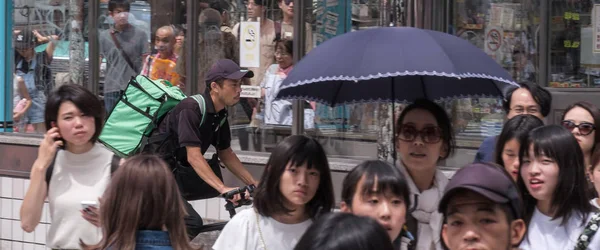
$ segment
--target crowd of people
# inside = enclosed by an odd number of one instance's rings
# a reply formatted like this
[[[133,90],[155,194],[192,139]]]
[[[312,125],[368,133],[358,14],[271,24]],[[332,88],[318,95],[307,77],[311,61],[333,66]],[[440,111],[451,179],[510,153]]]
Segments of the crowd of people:
[[[506,101],[508,119],[501,134],[493,139],[492,161],[481,161],[479,155],[474,163],[460,169],[449,179],[436,165],[454,152],[455,145],[449,116],[436,102],[421,99],[407,106],[397,120],[397,148],[400,159],[395,165],[381,161],[366,161],[349,172],[343,180],[339,212],[333,212],[336,206],[330,168],[325,151],[317,140],[301,135],[287,137],[274,148],[260,180],[256,181],[241,164],[230,147],[230,125],[212,122],[208,127],[198,126],[201,114],[192,98],[185,99],[166,117],[160,131],[173,133],[171,141],[177,152],[172,155],[178,163],[188,166],[220,194],[237,188],[225,186],[202,156],[211,145],[215,146],[225,166],[247,184],[256,184],[252,207],[241,211],[227,223],[211,249],[348,249],[437,249],[599,249],[600,237],[594,237],[600,222],[597,194],[600,190],[600,150],[597,146],[596,123],[600,110],[590,103],[578,102],[567,108],[560,125],[544,125],[542,118],[551,103],[551,95],[536,85],[523,83],[521,87],[511,92]],[[121,160],[96,141],[103,122],[102,102],[82,86],[64,85],[50,93],[45,110],[46,133],[30,175],[31,183],[21,207],[22,228],[28,232],[33,231],[40,220],[44,199],[50,203],[51,225],[46,244],[53,249],[147,249],[160,246],[170,249],[191,249],[190,242],[202,228],[202,220],[183,197],[172,170],[175,163],[163,154],[144,154]],[[208,73],[207,118],[217,121],[226,116],[225,107],[238,103],[242,79],[254,77],[252,71],[243,70],[231,60],[219,60]],[[98,201],[96,206],[81,207],[81,201]],[[231,202],[241,200],[238,194]]]
[[[270,100],[293,66],[289,25],[292,1],[278,0],[285,16],[282,24],[265,18],[264,1],[248,0],[249,18],[261,21],[261,50],[265,59],[259,68],[248,70],[238,67],[236,48],[199,65],[201,75],[199,93],[206,107],[200,108],[196,95],[183,99],[162,120],[156,132],[167,137],[156,151],[121,159],[97,141],[106,115],[117,102],[130,75],[145,74],[150,78],[157,77],[181,86],[186,74],[177,53],[186,45],[177,42],[181,32],[174,26],[164,26],[157,30],[154,44],[157,52],[149,55],[139,30],[127,23],[128,1],[110,0],[108,9],[116,24],[99,37],[111,82],[106,82],[103,102],[79,84],[67,84],[51,90],[37,88],[37,80],[26,72],[37,71],[36,62],[48,59],[53,47],[34,55],[29,48],[22,50],[16,78],[19,86],[28,90],[31,102],[27,107],[37,111],[27,114],[30,123],[35,121],[45,132],[30,174],[30,184],[20,210],[21,226],[27,232],[32,232],[39,223],[45,199],[49,202],[51,223],[45,245],[54,249],[193,249],[189,242],[203,230],[203,220],[190,204],[182,189],[182,177],[196,175],[206,187],[220,195],[239,188],[226,185],[213,166],[222,164],[247,185],[254,185],[253,206],[239,212],[225,225],[212,250],[255,249],[335,250],[340,249],[373,250],[377,249],[426,250],[451,249],[600,249],[600,236],[595,235],[600,225],[600,152],[599,139],[600,109],[588,102],[577,102],[566,109],[559,125],[545,125],[544,120],[550,111],[552,96],[547,90],[527,82],[507,93],[504,103],[507,120],[500,135],[488,138],[482,144],[473,163],[463,167],[450,178],[437,165],[453,154],[456,147],[451,120],[446,111],[433,100],[419,99],[403,109],[395,123],[396,150],[400,156],[398,162],[366,161],[353,168],[343,179],[338,213],[327,154],[317,140],[303,135],[289,136],[275,146],[258,182],[247,170],[231,148],[231,136],[227,108],[240,102],[241,85],[247,83],[263,87],[265,100]],[[201,13],[201,44],[223,39],[222,11],[206,9]],[[274,101],[265,105],[266,120],[286,124],[291,116],[284,112],[290,103]],[[203,157],[211,146],[217,150],[218,162]],[[248,104],[250,117],[262,112],[260,106]],[[228,201],[236,204],[243,199],[238,193]],[[16,39],[34,40],[24,35]],[[36,95],[45,101],[36,103]],[[304,112],[309,118],[311,109]]]

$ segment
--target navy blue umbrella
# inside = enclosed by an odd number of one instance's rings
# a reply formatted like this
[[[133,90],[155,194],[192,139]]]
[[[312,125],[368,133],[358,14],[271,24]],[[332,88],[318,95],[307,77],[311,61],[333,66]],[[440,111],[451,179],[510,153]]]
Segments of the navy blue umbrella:
[[[478,97],[502,97],[510,88],[519,87],[505,70],[479,48],[458,37],[436,31],[405,27],[385,27],[352,32],[332,38],[314,49],[298,62],[283,83],[278,94],[279,99],[297,99],[314,101],[331,106],[370,102],[394,102],[407,103],[423,97],[432,100],[441,100],[451,98]]]

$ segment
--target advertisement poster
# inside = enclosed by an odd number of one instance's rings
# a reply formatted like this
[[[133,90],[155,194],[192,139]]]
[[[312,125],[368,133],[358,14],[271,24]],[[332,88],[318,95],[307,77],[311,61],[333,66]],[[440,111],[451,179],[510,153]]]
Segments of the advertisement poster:
[[[316,22],[315,41],[317,46],[333,37],[350,32],[352,26],[351,13],[352,7],[350,1],[344,0],[326,0],[318,2],[316,13]],[[316,109],[316,123],[318,128],[323,129],[346,129],[350,127],[349,121],[352,108],[357,105],[348,105],[332,108],[326,105],[317,104]]]

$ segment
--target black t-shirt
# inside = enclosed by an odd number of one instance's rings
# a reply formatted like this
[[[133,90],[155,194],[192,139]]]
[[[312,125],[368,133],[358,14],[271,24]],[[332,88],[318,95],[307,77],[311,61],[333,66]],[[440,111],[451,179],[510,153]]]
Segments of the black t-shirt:
[[[201,127],[202,115],[198,102],[190,97],[184,99],[169,112],[159,127],[160,134],[169,133],[168,143],[171,145],[168,148],[176,150],[177,159],[184,165],[189,165],[185,148],[187,146],[200,147],[203,155],[212,144],[217,150],[229,149],[231,141],[231,134],[227,117],[227,113],[226,108],[216,113],[212,100],[209,95],[204,95],[206,110],[206,117]],[[225,122],[221,125],[224,118]]]

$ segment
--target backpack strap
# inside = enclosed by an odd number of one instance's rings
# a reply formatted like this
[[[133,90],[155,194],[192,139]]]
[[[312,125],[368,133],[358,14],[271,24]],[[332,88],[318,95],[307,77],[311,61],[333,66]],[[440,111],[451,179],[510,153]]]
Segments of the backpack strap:
[[[284,38],[281,33],[282,33],[282,26],[281,22],[277,21],[274,22],[275,34],[275,40],[280,40]]]
[[[191,96],[191,97],[198,102],[202,115],[200,126],[202,126],[205,120],[206,107],[205,100],[203,96],[199,94]],[[219,125],[219,128],[226,122],[227,118],[228,117],[223,117]]]

